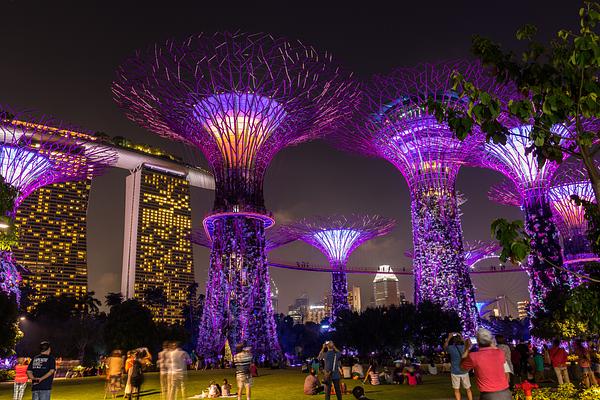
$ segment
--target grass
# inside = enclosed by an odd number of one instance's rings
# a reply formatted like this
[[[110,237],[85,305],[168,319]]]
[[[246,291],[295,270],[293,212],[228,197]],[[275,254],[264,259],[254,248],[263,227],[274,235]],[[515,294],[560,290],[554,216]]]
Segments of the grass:
[[[316,396],[307,396],[302,393],[304,379],[305,375],[295,369],[286,370],[260,370],[261,376],[255,378],[252,393],[252,400],[294,400],[323,399],[324,395]],[[385,385],[375,386],[365,385],[366,396],[374,400],[413,400],[449,399],[453,398],[450,383],[450,376],[446,374],[439,376],[425,376],[423,385],[412,387],[404,385]],[[52,400],[73,400],[104,399],[104,379],[97,377],[89,377],[64,380],[56,380],[53,385]],[[199,394],[202,390],[206,388],[211,380],[215,380],[220,384],[225,377],[235,386],[233,370],[211,370],[207,371],[189,371],[186,388],[188,397]],[[145,379],[141,399],[148,400],[160,399],[158,373],[147,373]],[[0,385],[0,399],[11,399],[13,389],[12,384],[5,383]],[[362,383],[352,380],[345,380],[349,390]],[[25,399],[31,399],[29,386],[25,394]],[[353,395],[349,394],[343,397],[347,400],[354,399]]]

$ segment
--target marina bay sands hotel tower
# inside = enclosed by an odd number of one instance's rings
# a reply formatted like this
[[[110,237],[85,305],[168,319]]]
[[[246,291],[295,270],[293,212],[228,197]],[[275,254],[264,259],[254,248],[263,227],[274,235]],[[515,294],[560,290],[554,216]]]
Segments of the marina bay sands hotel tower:
[[[125,178],[125,212],[123,258],[121,278],[121,291],[125,298],[136,298],[152,310],[155,320],[169,323],[182,322],[181,311],[186,304],[186,289],[194,281],[192,245],[189,239],[192,221],[190,195],[191,186],[214,191],[214,180],[210,174],[202,170],[171,160],[124,148],[117,148],[118,160],[114,167],[126,169],[131,173]],[[32,303],[37,304],[48,296],[69,295],[79,297],[88,291],[86,233],[87,207],[90,187],[94,182],[88,181],[51,185],[34,192],[23,204],[17,213],[16,223],[21,233],[20,247],[15,251],[15,259],[30,272],[23,278],[33,290]],[[164,296],[156,295],[161,292]]]

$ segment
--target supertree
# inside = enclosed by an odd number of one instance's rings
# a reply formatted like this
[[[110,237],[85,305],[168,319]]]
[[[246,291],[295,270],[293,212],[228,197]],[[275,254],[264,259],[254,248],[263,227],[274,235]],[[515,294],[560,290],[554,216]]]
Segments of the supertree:
[[[339,312],[345,309],[349,309],[346,270],[346,265],[349,257],[356,248],[366,241],[387,234],[394,228],[395,224],[393,220],[378,216],[362,215],[352,215],[347,217],[343,216],[315,217],[303,219],[289,226],[290,231],[297,234],[300,239],[320,250],[327,258],[331,267],[334,271],[332,275],[332,318],[335,319]]]
[[[265,252],[268,253],[273,250],[295,241],[299,239],[299,237],[285,225],[277,224],[265,231]],[[211,248],[212,244],[211,236],[203,229],[196,229],[198,230],[193,230],[190,236],[190,241],[193,243],[206,248]]]
[[[536,155],[529,151],[531,126],[507,118],[503,121],[510,133],[505,144],[489,141],[483,145],[477,157],[472,161],[482,166],[495,170],[503,174],[512,184],[505,182],[491,190],[491,198],[507,205],[519,203],[524,213],[525,230],[530,237],[531,252],[524,264],[525,269],[529,276],[529,285],[532,313],[544,308],[544,301],[549,291],[556,288],[568,287],[569,275],[556,267],[562,267],[563,262],[558,232],[552,216],[548,193],[551,182],[559,166],[556,162],[547,162],[539,164]],[[558,134],[565,137],[569,135],[569,128],[565,126],[554,127]]]
[[[494,80],[486,77],[481,65],[459,61],[437,64],[423,64],[413,68],[400,68],[386,76],[375,76],[367,89],[362,111],[362,118],[355,118],[351,132],[334,136],[341,147],[386,159],[399,169],[408,183],[411,193],[411,208],[413,232],[415,283],[415,304],[429,299],[448,309],[456,310],[461,318],[465,332],[475,332],[478,315],[472,286],[464,256],[462,233],[455,186],[456,177],[460,167],[483,140],[482,134],[476,132],[463,140],[458,139],[447,124],[439,122],[427,106],[430,100],[452,107],[466,110],[469,101],[460,100],[453,90],[453,73],[458,70],[470,81],[493,92],[499,89]]]
[[[468,242],[464,244],[464,257],[466,265],[471,269],[479,262],[487,258],[493,257],[495,253],[499,250],[499,245],[494,242],[476,241],[474,242]],[[403,254],[408,258],[414,259],[414,250],[408,250]]]
[[[154,46],[147,52],[139,52],[120,67],[113,88],[116,101],[131,119],[162,136],[186,143],[199,149],[206,158],[215,178],[215,197],[213,213],[203,221],[212,242],[209,273],[206,289],[206,303],[200,330],[199,352],[209,359],[217,357],[227,340],[232,347],[243,341],[249,342],[258,356],[276,357],[280,354],[270,300],[269,275],[266,263],[264,230],[274,223],[264,204],[263,183],[265,172],[275,154],[284,147],[322,136],[328,130],[335,129],[355,110],[359,93],[350,75],[342,72],[328,53],[322,53],[297,41],[288,41],[266,34],[218,33],[213,35],[199,34],[180,42],[171,40]]]
[[[108,147],[95,143],[96,139],[93,135],[76,130],[48,117],[35,117],[29,113],[17,113],[6,107],[0,107],[0,174],[7,189],[1,192],[11,198],[8,205],[6,199],[2,199],[2,211],[5,215],[0,216],[2,226],[5,230],[0,248],[1,275],[0,288],[7,293],[14,293],[18,302],[20,294],[18,286],[20,279],[18,268],[14,263],[10,249],[13,236],[11,220],[23,200],[34,191],[43,186],[61,182],[85,179],[97,175],[116,161],[116,153]]]
[[[585,262],[598,261],[598,256],[592,252],[587,235],[588,226],[584,208],[576,204],[572,197],[576,196],[583,200],[594,202],[595,198],[593,189],[584,169],[576,166],[572,167],[557,174],[549,190],[548,194],[555,221],[561,236],[564,261],[565,267],[579,274],[584,273]],[[569,278],[572,287],[581,283],[581,278],[573,273]]]

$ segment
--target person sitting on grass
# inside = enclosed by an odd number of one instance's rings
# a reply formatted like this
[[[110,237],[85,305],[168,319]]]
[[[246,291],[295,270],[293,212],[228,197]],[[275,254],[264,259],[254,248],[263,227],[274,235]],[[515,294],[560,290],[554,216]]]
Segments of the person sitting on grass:
[[[213,380],[212,382],[211,380],[208,390],[208,398],[217,398],[221,396],[221,391],[219,385]]]
[[[228,383],[228,379],[224,379],[221,388],[222,392],[222,396],[231,396],[231,391],[232,385]]]
[[[364,377],[364,370],[362,365],[356,359],[356,361],[352,367],[351,372],[353,379],[363,379]]]
[[[364,389],[360,386],[356,386],[352,391],[353,396],[358,400],[369,400],[365,395]]]
[[[404,374],[406,379],[405,380],[408,385],[412,386],[416,386],[418,383],[418,378],[416,373],[414,367],[410,366],[412,367],[406,368],[406,372]]]
[[[374,367],[373,366],[369,372],[369,378],[371,385],[380,385],[380,382],[379,375],[376,368]]]
[[[310,373],[306,377],[304,382],[303,393],[306,395],[316,395],[320,393],[324,390],[324,386],[320,382],[316,374],[315,370],[311,368]]]

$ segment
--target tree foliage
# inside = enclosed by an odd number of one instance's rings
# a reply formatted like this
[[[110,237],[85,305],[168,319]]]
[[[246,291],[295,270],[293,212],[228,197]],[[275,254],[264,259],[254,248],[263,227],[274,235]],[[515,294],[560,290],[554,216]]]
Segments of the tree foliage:
[[[130,299],[112,307],[108,315],[106,323],[104,327],[104,339],[109,350],[116,349],[132,349],[145,346],[151,346],[156,342],[157,334],[156,326],[153,320],[151,311],[136,300]]]
[[[488,141],[504,144],[511,133],[502,120],[510,118],[532,126],[529,139],[531,144],[526,150],[536,156],[540,166],[547,162],[560,162],[567,157],[579,160],[584,165],[595,193],[596,202],[588,206],[597,210],[590,215],[592,243],[600,244],[600,171],[593,160],[600,149],[600,84],[598,80],[600,63],[600,37],[598,33],[600,20],[600,5],[596,2],[586,2],[579,12],[580,26],[579,33],[561,29],[550,43],[545,44],[536,40],[537,28],[529,24],[516,32],[516,39],[526,47],[520,54],[504,50],[501,45],[487,38],[475,36],[472,43],[472,51],[495,76],[498,81],[514,87],[515,97],[510,99],[500,98],[493,93],[482,90],[456,72],[454,90],[469,104],[466,112],[456,109],[447,108],[433,100],[428,101],[428,106],[440,120],[446,121],[460,139],[470,134],[476,125],[485,133]],[[522,228],[505,221],[501,227],[506,235],[511,228],[515,240],[511,243],[504,243],[503,257],[518,261],[526,258]],[[569,126],[571,132],[567,136],[556,126]]]
[[[356,349],[363,356],[372,352],[379,353],[395,354],[403,351],[410,347],[424,349],[440,345],[442,336],[452,332],[461,330],[460,318],[455,312],[442,310],[439,305],[429,302],[423,302],[416,308],[413,304],[403,304],[399,306],[368,308],[361,314],[349,311],[342,312],[335,321],[335,340],[341,345]]]

